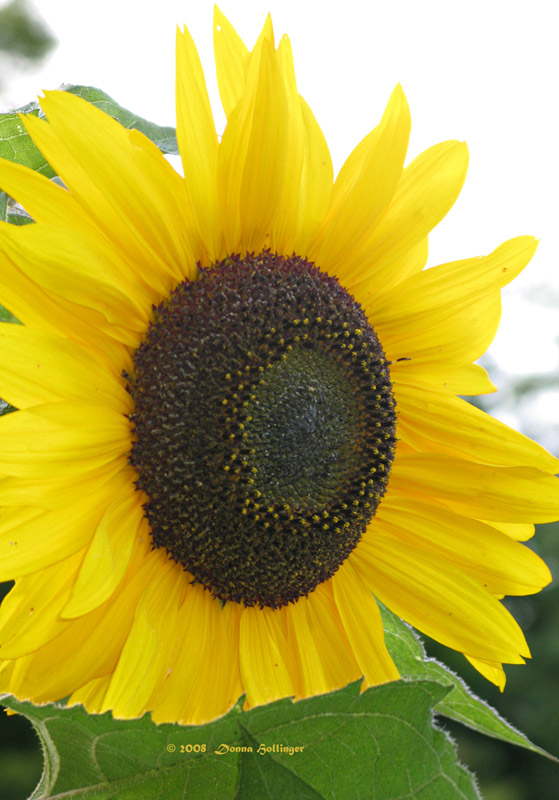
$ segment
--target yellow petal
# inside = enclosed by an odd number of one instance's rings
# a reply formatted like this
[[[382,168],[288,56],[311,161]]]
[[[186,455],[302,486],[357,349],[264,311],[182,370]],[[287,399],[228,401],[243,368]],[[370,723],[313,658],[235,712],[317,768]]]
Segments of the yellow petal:
[[[114,490],[112,502],[108,505],[95,530],[91,543],[86,551],[83,562],[76,577],[70,600],[61,613],[63,617],[70,618],[86,614],[107,600],[115,591],[123,578],[127,568],[133,547],[141,536],[148,540],[150,534],[149,527],[142,507],[145,497],[136,491],[132,483],[134,476],[130,474],[129,479],[121,491]]]
[[[417,454],[406,454],[399,457],[390,480],[392,490],[402,489],[418,492],[427,499],[429,495],[451,502],[454,509],[466,516],[489,520],[523,522],[544,522],[557,520],[559,508],[559,480],[533,467],[498,467],[483,465],[445,455]]]
[[[242,610],[240,626],[239,657],[243,686],[246,693],[246,708],[262,705],[284,697],[295,696],[297,692],[295,678],[288,669],[288,651],[286,638],[279,621],[280,613],[268,608],[260,609],[253,606]]]
[[[375,530],[373,535],[369,535],[360,542],[354,558],[355,567],[374,588],[375,595],[397,615],[424,633],[449,647],[479,658],[486,658],[508,663],[523,663],[522,656],[528,656],[529,652],[522,632],[507,610],[474,580],[431,552],[427,553],[421,549],[385,536],[382,531]]]
[[[0,506],[30,506],[46,510],[57,510],[72,504],[86,486],[89,493],[94,493],[105,485],[114,485],[119,479],[119,475],[128,469],[128,458],[124,455],[103,463],[98,467],[78,472],[74,475],[53,475],[52,470],[34,475],[0,477]]]
[[[182,33],[177,29],[176,45],[177,63],[176,86],[177,138],[183,166],[187,193],[199,234],[207,250],[211,262],[221,254],[221,241],[219,219],[219,204],[217,190],[217,167],[218,141],[203,72],[196,48],[187,29]]]
[[[398,291],[374,298],[367,312],[374,321],[375,328],[381,336],[385,332],[391,335],[413,335],[426,327],[453,318],[455,312],[502,288],[519,275],[532,257],[537,247],[537,241],[528,235],[506,241],[487,256],[462,260],[441,265],[415,274],[399,286]]]
[[[0,518],[0,580],[8,580],[35,572],[67,558],[88,545],[99,521],[112,495],[112,486],[99,489],[82,480],[82,487],[87,486],[88,494],[78,502],[74,502],[55,511],[42,512],[38,509],[23,508],[3,509]],[[77,494],[74,488],[74,501]]]
[[[327,684],[331,690],[342,687],[356,680],[362,676],[362,671],[357,662],[336,605],[333,594],[332,580],[318,585],[309,597],[307,602],[307,615],[310,633],[313,638],[315,648],[323,670]]]
[[[399,679],[399,674],[386,648],[380,612],[371,591],[356,571],[357,561],[353,555],[338,570],[332,580],[332,585],[335,601],[348,638],[367,685],[372,686]],[[358,551],[354,556],[359,556]]]
[[[130,345],[138,345],[138,336],[131,331],[145,331],[151,306],[146,297],[140,297],[132,288],[127,294],[124,285],[118,285],[113,274],[107,274],[106,265],[92,250],[83,247],[81,237],[63,228],[57,229],[39,225],[30,225],[23,228],[9,226],[2,238],[2,249],[32,281],[54,297],[58,296],[82,307],[96,309],[109,324],[103,325],[104,331]]]
[[[477,659],[466,655],[467,660],[488,680],[498,686],[501,692],[504,690],[506,682],[506,676],[501,664],[497,662],[493,662],[481,659]]]
[[[238,698],[231,695],[232,687],[238,686],[238,667],[236,659],[238,651],[238,624],[239,607],[229,602],[223,609],[220,603],[199,585],[189,586],[177,622],[177,633],[181,634],[177,657],[171,668],[161,692],[154,696],[152,718],[158,723],[178,720],[185,724],[199,724],[224,714]]]
[[[295,699],[303,698],[328,692],[334,688],[327,680],[324,667],[318,651],[313,633],[310,626],[310,615],[309,604],[307,598],[301,598],[297,602],[286,607],[284,611],[288,626],[290,645],[298,661],[299,669],[298,692]]]
[[[533,537],[535,533],[535,528],[534,524],[526,523],[514,523],[504,522],[488,521],[487,524],[504,533],[508,536],[516,541],[526,541]]]
[[[165,293],[180,279],[194,273],[197,242],[192,237],[192,223],[183,182],[153,143],[137,131],[127,131],[111,117],[78,97],[66,92],[47,92],[41,103],[50,123],[32,116],[25,117],[24,122],[32,139],[75,196],[83,209],[110,241],[136,275],[141,276],[150,285],[156,284]]]
[[[118,380],[88,352],[76,343],[59,336],[25,327],[6,323],[0,325],[0,396],[18,408],[26,408],[33,405],[68,400],[83,400],[87,402],[97,402],[123,414],[131,413],[131,400],[120,375]]]
[[[442,362],[425,364],[409,360],[404,360],[399,362],[393,362],[390,366],[390,372],[393,381],[411,384],[421,389],[426,386],[433,386],[440,388],[447,389],[454,394],[467,396],[491,393],[497,391],[496,386],[490,380],[486,370],[477,364],[456,365]]]
[[[149,543],[145,542],[135,549],[132,562],[122,588],[118,595],[85,616],[72,620],[63,620],[58,616],[59,623],[65,627],[54,639],[33,653],[17,660],[11,677],[8,690],[20,697],[24,697],[39,703],[63,698],[70,695],[76,688],[114,670],[128,632],[132,624],[134,612],[145,586],[153,581],[160,568],[161,553],[150,552]],[[64,575],[68,575],[68,570],[64,570]]]
[[[537,592],[551,581],[551,576],[545,563],[530,549],[519,544],[505,534],[481,522],[458,515],[447,509],[431,506],[414,499],[413,503],[402,497],[390,495],[385,498],[370,528],[373,539],[376,530],[382,530],[386,536],[436,554],[467,573],[493,594],[520,595]]]
[[[221,100],[225,113],[228,119],[240,100],[246,84],[246,71],[249,55],[249,51],[233,27],[218,8],[214,5],[214,46],[218,84]]]
[[[451,318],[435,322],[427,327],[403,333],[393,330],[389,332],[385,329],[379,336],[388,359],[392,362],[402,359],[409,359],[417,364],[424,365],[428,368],[442,364],[461,365],[474,361],[483,355],[493,340],[499,325],[501,314],[500,291],[496,291],[463,308],[457,309]]]
[[[129,356],[123,345],[103,333],[103,327],[108,325],[102,313],[90,308],[80,307],[60,297],[55,298],[41,288],[20,270],[17,262],[18,256],[11,246],[13,231],[4,236],[10,226],[0,222],[0,251],[3,256],[2,270],[0,274],[0,285],[3,305],[11,311],[21,323],[38,329],[66,335],[83,343],[95,355],[113,368],[118,364],[119,373],[129,362]]]
[[[111,676],[107,675],[90,681],[72,693],[67,702],[67,706],[78,705],[82,705],[86,707],[89,713],[93,714],[100,713],[103,705],[103,701],[109,684]]]
[[[394,382],[394,392],[398,413],[399,435],[406,439],[405,430],[409,429],[421,438],[421,449],[433,452],[445,452],[485,463],[507,466],[527,465],[553,473],[559,472],[559,461],[534,441],[510,428],[467,402],[450,394],[426,388],[419,392],[418,388]]]
[[[345,285],[352,275],[346,265],[354,250],[361,247],[363,239],[369,238],[378,219],[383,213],[392,199],[401,176],[408,143],[411,123],[408,105],[402,89],[398,85],[391,96],[380,124],[366,138],[366,146],[357,149],[342,169],[333,190],[331,207],[327,216],[322,233],[311,249],[312,258],[329,272],[337,274]]]
[[[391,203],[369,236],[365,237],[360,247],[350,254],[338,276],[349,290],[362,282],[371,292],[387,293],[408,276],[404,269],[395,272],[395,263],[406,264],[401,259],[402,255],[417,245],[443,218],[455,202],[465,179],[468,162],[468,152],[465,143],[451,141],[442,143],[427,150],[405,168]]]
[[[231,116],[223,135],[218,155],[218,191],[222,202],[221,211],[224,222],[225,248],[228,253],[242,251],[257,252],[265,246],[280,206],[284,190],[288,129],[288,106],[284,83],[273,47],[266,38],[262,43],[259,59],[251,59],[246,90]]]
[[[303,99],[299,98],[305,138],[304,155],[301,171],[299,186],[297,234],[293,244],[293,251],[303,256],[310,256],[309,248],[321,225],[328,209],[333,187],[333,168],[330,153],[324,136],[312,112]]]
[[[162,565],[154,582],[147,586],[137,605],[132,626],[116,667],[97,710],[118,709],[118,715],[128,718],[139,716],[147,710],[149,699],[166,679],[174,648],[178,648],[184,633],[180,630],[179,611],[186,589],[185,576],[180,567],[169,561]]]
[[[116,457],[127,452],[130,446],[130,429],[128,420],[123,416],[103,407],[82,403],[53,403],[29,408],[0,417],[0,470],[3,474],[42,478],[49,469],[56,469],[58,476],[69,476],[83,473],[109,462]]]
[[[66,225],[82,212],[73,195],[64,188],[32,169],[0,158],[0,184],[5,192],[23,206],[35,221],[49,223],[56,226]]]
[[[0,657],[7,659],[20,658],[39,649],[59,635],[68,627],[68,622],[60,618],[60,611],[67,601],[72,588],[75,572],[81,560],[81,553],[77,552],[60,563],[42,567],[38,573],[19,578],[14,586],[0,606]]]

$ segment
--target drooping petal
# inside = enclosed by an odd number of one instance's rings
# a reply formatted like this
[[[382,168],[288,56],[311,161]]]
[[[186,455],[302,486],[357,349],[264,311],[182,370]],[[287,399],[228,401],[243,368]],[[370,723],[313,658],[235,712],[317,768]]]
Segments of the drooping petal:
[[[239,657],[243,686],[246,692],[246,708],[264,704],[283,697],[294,696],[298,693],[295,678],[289,668],[290,657],[285,634],[274,611],[268,608],[249,607],[243,610],[240,623]]]
[[[371,536],[374,541],[375,530],[380,530],[388,537],[395,537],[399,544],[409,542],[414,546],[436,554],[470,575],[493,594],[529,594],[538,591],[550,582],[551,576],[545,563],[531,550],[519,544],[505,534],[486,524],[416,500],[412,503],[403,497],[391,496],[382,505],[378,515],[371,526]]]
[[[344,563],[337,572],[332,581],[333,591],[337,607],[355,656],[364,676],[367,685],[371,686],[399,679],[399,674],[385,645],[383,628],[379,610],[371,591],[363,581],[357,571],[360,555],[360,551]]]
[[[523,663],[523,656],[529,656],[529,651],[521,630],[505,608],[474,580],[434,554],[385,536],[382,531],[376,530],[362,541],[354,560],[355,567],[374,589],[376,596],[396,614],[419,630],[446,645],[475,657],[510,663]]]
[[[134,476],[130,475],[122,490],[114,493],[112,501],[107,507],[97,526],[92,540],[85,553],[83,561],[77,574],[70,599],[62,612],[62,616],[69,618],[81,616],[96,608],[108,599],[116,590],[123,578],[128,566],[132,551],[138,539],[149,540],[149,528],[132,483]]]
[[[221,604],[199,585],[189,587],[177,620],[179,630],[188,631],[188,637],[183,637],[177,649],[176,659],[172,664],[165,684],[153,699],[153,719],[157,722],[176,720],[197,724],[210,720],[225,713],[239,696],[234,696],[239,685],[237,655],[239,650],[238,631],[240,609],[232,604],[228,604],[222,609]],[[218,651],[221,658],[214,657]]]

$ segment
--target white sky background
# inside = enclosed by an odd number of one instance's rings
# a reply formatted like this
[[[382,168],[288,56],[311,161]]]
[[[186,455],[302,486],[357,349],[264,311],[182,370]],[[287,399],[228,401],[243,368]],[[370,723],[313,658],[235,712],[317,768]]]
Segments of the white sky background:
[[[342,0],[330,4],[324,0],[222,0],[219,6],[251,48],[270,10],[277,39],[287,32],[293,45],[299,90],[311,106],[328,140],[336,171],[357,142],[377,124],[394,85],[401,81],[410,105],[413,124],[408,160],[438,141],[454,138],[468,141],[471,165],[464,190],[450,213],[431,236],[430,265],[488,253],[504,239],[528,232],[542,239],[537,254],[525,272],[504,294],[503,321],[489,355],[500,369],[490,372],[501,388],[510,374],[559,373],[559,180],[557,88],[559,64],[554,4],[543,0],[467,0]],[[174,44],[176,23],[186,24],[199,48],[219,132],[223,127],[213,63],[211,0],[133,0],[35,0],[34,5],[60,44],[38,71],[13,79],[4,89],[2,105],[16,107],[33,100],[40,91],[71,82],[100,87],[126,108],[157,123],[174,125]],[[521,422],[526,431],[545,441],[547,447],[559,451],[558,391],[548,392],[524,407]],[[504,404],[492,412],[514,423],[514,412]]]

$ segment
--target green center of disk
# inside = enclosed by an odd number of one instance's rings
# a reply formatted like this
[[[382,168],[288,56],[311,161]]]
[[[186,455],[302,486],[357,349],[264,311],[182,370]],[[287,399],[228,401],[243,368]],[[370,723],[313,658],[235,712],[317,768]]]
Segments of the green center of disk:
[[[317,585],[331,577],[359,542],[385,491],[394,454],[395,410],[387,363],[379,342],[362,309],[338,282],[303,259],[282,257],[266,251],[257,256],[231,257],[201,272],[197,281],[182,283],[158,309],[144,341],[135,354],[129,385],[135,404],[133,419],[136,437],[129,457],[138,474],[137,486],[149,496],[145,508],[155,547],[162,547],[216,598],[276,609],[312,592]]]

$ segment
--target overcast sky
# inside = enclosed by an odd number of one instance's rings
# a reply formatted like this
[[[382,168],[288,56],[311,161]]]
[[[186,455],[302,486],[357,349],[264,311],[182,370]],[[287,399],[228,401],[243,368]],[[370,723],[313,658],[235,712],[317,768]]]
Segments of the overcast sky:
[[[321,0],[222,0],[220,7],[250,47],[270,10],[277,38],[287,32],[293,45],[299,89],[313,110],[329,142],[336,170],[358,141],[377,123],[395,83],[401,82],[409,100],[413,123],[409,157],[448,137],[467,141],[470,149],[470,170],[463,193],[450,213],[432,235],[429,265],[489,252],[504,239],[529,232],[542,240],[532,264],[504,295],[503,323],[490,354],[506,374],[559,371],[559,228],[557,121],[557,77],[559,73],[554,4],[546,0],[484,0],[387,0],[376,2],[349,0],[329,4]],[[214,74],[212,43],[212,2],[208,0],[163,0],[147,3],[118,0],[35,0],[35,6],[60,44],[38,71],[13,80],[6,85],[2,101],[15,107],[35,98],[40,91],[67,83],[84,83],[102,88],[124,106],[160,124],[174,124],[174,41],[176,24],[186,24],[197,43],[206,74],[218,127],[223,126]],[[547,397],[536,413],[553,417],[553,397]]]

